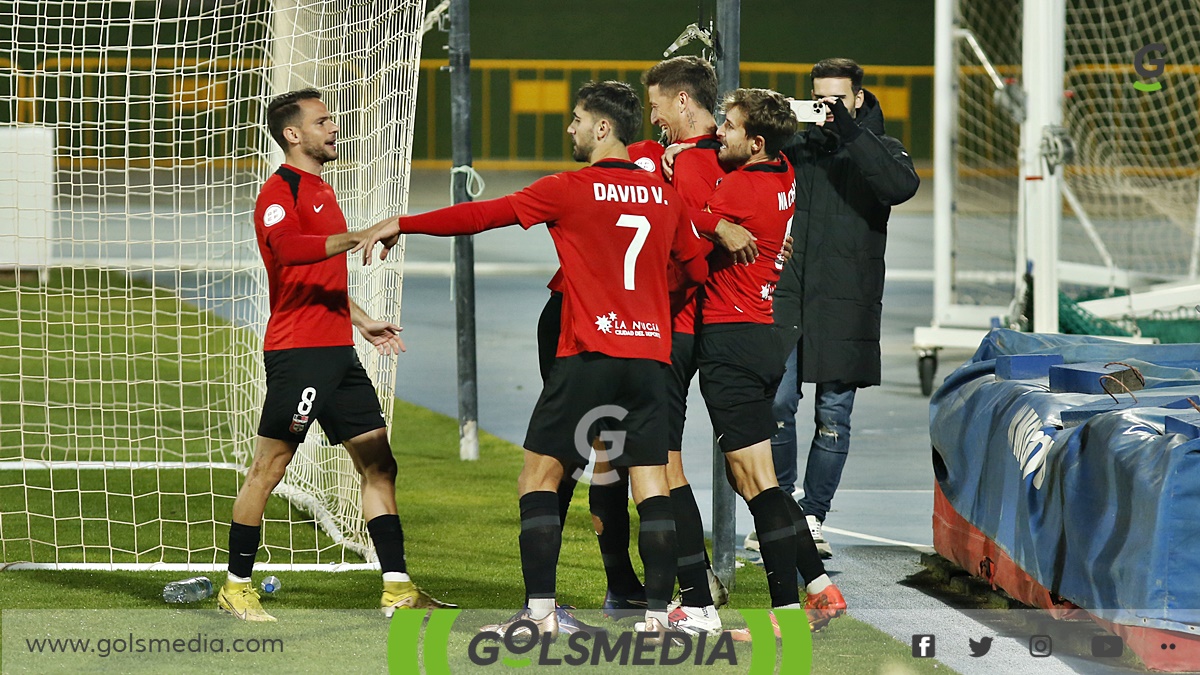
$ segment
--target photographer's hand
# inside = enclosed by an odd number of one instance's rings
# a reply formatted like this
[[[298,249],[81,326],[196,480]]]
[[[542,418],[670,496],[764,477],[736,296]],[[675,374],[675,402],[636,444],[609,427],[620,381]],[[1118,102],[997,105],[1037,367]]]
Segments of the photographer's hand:
[[[834,97],[828,97],[820,100],[826,102],[833,115],[833,125],[844,143],[850,143],[863,132],[840,98]]]

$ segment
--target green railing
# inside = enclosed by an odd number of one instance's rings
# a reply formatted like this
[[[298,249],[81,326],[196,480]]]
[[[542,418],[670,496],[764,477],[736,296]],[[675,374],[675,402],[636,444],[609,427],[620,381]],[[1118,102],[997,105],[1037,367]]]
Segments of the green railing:
[[[474,164],[482,168],[553,170],[573,167],[566,132],[573,93],[588,80],[613,79],[628,82],[641,92],[640,75],[656,62],[652,61],[514,60],[472,60],[472,103],[477,113],[472,120]],[[901,139],[916,160],[932,157],[932,66],[867,66],[864,84],[880,98],[885,115],[888,133]],[[414,167],[449,167],[451,141],[449,79],[445,60],[422,60],[413,150]],[[744,86],[767,87],[792,96],[809,96],[811,64],[765,63],[742,63],[741,80]],[[650,127],[647,114],[645,133],[649,138],[657,131]]]
[[[58,163],[65,168],[116,168],[134,166],[241,165],[252,161],[262,108],[252,98],[263,89],[264,63],[254,59],[166,59],[143,56],[67,55],[20,67],[0,58],[0,123],[46,124],[58,128]],[[472,139],[475,163],[482,168],[556,170],[573,167],[566,131],[573,94],[586,80],[615,79],[628,82],[641,92],[640,76],[654,61],[487,60],[472,61],[473,101]],[[889,133],[902,139],[915,159],[928,159],[932,153],[932,67],[867,66],[865,85],[881,98]],[[446,61],[424,60],[421,64],[413,153],[415,167],[448,167],[450,154],[450,101]],[[808,96],[810,64],[744,63],[741,81],[747,86],[769,87],[794,96]],[[645,137],[656,134],[646,119]]]

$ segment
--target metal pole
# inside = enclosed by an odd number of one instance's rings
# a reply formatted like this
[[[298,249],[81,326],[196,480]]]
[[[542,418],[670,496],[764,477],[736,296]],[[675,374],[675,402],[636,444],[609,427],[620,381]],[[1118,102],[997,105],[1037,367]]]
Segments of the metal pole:
[[[1024,3],[1022,80],[1026,92],[1027,114],[1021,132],[1021,185],[1025,198],[1022,215],[1027,259],[1033,263],[1034,293],[1033,331],[1043,333],[1058,333],[1058,277],[1057,272],[1060,224],[1062,212],[1061,172],[1050,169],[1040,153],[1043,134],[1048,127],[1061,125],[1065,60],[1064,54],[1065,0],[1043,0]]]
[[[954,155],[958,110],[956,103],[957,77],[957,60],[955,56],[955,0],[938,0],[935,5],[934,140],[934,261],[934,284],[933,289],[934,309],[932,326],[936,327],[949,321],[949,307],[953,301],[952,256],[954,182],[956,176]]]
[[[731,591],[735,588],[736,505],[734,492],[726,477],[726,468],[724,456],[714,435],[713,448],[712,498],[713,516],[713,571]],[[740,0],[717,0],[716,30],[720,39],[721,55],[716,64],[719,87],[723,93],[738,88],[740,75]]]
[[[477,460],[479,455],[477,425],[478,405],[476,348],[474,258],[473,239],[469,236],[459,236],[454,239],[454,275],[457,347],[458,398],[461,460]],[[449,60],[451,82],[452,170],[452,200],[456,204],[471,200],[467,190],[468,172],[461,170],[472,166],[470,118],[471,110],[469,0],[452,0],[450,7]]]

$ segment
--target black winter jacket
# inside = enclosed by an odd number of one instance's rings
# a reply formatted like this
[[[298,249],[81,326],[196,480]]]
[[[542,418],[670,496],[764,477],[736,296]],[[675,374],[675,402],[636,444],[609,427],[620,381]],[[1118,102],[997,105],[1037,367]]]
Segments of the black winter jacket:
[[[833,132],[814,126],[798,134],[783,151],[796,170],[795,214],[791,233],[794,238],[794,255],[782,271],[774,302],[775,324],[801,327],[798,360],[801,382],[841,382],[862,386],[878,385],[881,381],[880,332],[885,265],[884,258],[890,208],[914,196],[920,183],[911,160],[900,141],[884,134],[884,116],[874,95],[867,91],[856,119],[863,132],[847,145]]]

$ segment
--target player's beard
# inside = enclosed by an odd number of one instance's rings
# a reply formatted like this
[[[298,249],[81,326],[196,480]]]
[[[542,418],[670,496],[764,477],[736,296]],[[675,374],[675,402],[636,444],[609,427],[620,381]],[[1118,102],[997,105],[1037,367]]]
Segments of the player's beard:
[[[722,164],[730,166],[739,166],[745,163],[752,155],[748,144],[744,144],[740,146],[723,146],[718,153],[718,159]]]
[[[336,160],[339,156],[335,145],[331,148],[324,140],[305,146],[305,151],[308,156],[319,163],[324,164]]]
[[[575,138],[575,142],[573,148],[573,160],[581,162],[587,162],[590,158],[592,148],[590,146],[585,147],[584,141],[577,135]]]

